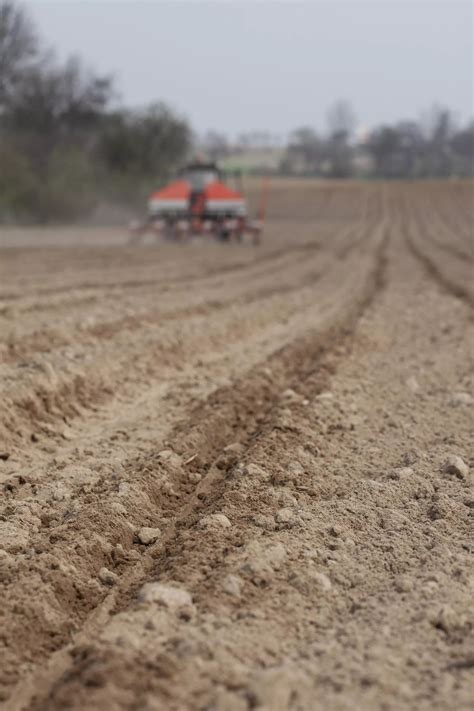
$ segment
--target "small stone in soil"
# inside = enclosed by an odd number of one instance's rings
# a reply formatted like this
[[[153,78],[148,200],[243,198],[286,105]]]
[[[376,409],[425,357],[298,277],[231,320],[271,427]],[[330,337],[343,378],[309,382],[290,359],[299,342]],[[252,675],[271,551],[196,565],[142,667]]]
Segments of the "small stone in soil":
[[[111,507],[112,510],[119,514],[123,514],[123,515],[127,514],[127,510],[125,506],[119,502],[112,502]]]
[[[327,592],[327,591],[331,590],[332,586],[331,582],[327,575],[321,572],[312,574],[313,579],[322,590]]]
[[[294,511],[290,508],[286,507],[281,509],[277,512],[275,516],[275,520],[279,523],[288,523],[293,521],[294,515]]]
[[[278,568],[285,560],[287,555],[287,551],[281,542],[277,542],[266,549],[264,556],[267,562],[275,568]]]
[[[450,400],[450,405],[454,407],[472,405],[474,401],[473,397],[469,393],[465,392],[458,392],[453,394]]]
[[[147,602],[158,603],[170,609],[178,609],[187,606],[192,607],[193,605],[191,594],[187,590],[170,585],[166,585],[156,582],[153,582],[144,584],[138,595],[139,602]]]
[[[105,585],[112,586],[116,584],[118,580],[118,575],[114,573],[107,568],[106,567],[102,567],[99,572],[98,575],[99,580]]]
[[[420,388],[420,386],[418,382],[414,376],[412,376],[407,379],[406,384],[409,389],[414,393],[415,393],[419,392]]]
[[[248,463],[243,470],[243,474],[247,476],[254,477],[262,481],[268,479],[269,475],[259,466],[253,463]]]
[[[223,514],[218,513],[214,514],[211,514],[204,517],[200,520],[200,526],[207,528],[213,528],[215,529],[220,528],[222,529],[231,527],[231,523],[228,518]]]
[[[394,469],[390,476],[390,478],[395,479],[404,479],[408,478],[412,476],[414,472],[412,468],[410,467],[399,467]]]
[[[456,455],[450,455],[446,460],[443,466],[443,471],[447,473],[455,475],[459,478],[463,479],[467,477],[469,473],[469,468],[462,458]]]
[[[244,453],[245,449],[244,445],[239,442],[234,442],[234,443],[227,445],[224,449],[225,453],[226,452],[234,453],[238,455]]]
[[[432,615],[430,620],[434,627],[444,631],[445,633],[449,634],[456,630],[461,629],[465,623],[464,617],[448,605],[446,605]]]
[[[394,585],[396,591],[401,593],[404,592],[411,592],[413,589],[413,582],[411,578],[405,575],[400,575],[395,578]]]
[[[155,542],[160,538],[161,534],[161,530],[159,528],[145,527],[141,527],[137,533],[137,535],[139,542],[145,545],[149,545]]]
[[[238,576],[228,574],[223,582],[223,590],[229,594],[236,597],[240,596],[244,581]]]
[[[316,396],[316,400],[322,401],[327,400],[332,400],[334,399],[334,395],[333,393],[328,391],[324,391]]]

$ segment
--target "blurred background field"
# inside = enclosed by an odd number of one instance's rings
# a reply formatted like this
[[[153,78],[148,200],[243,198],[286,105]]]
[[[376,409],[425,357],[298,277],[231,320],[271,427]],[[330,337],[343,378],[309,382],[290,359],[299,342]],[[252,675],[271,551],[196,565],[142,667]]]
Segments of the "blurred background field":
[[[199,153],[219,162],[229,176],[243,175],[252,193],[250,176],[265,174],[327,180],[429,179],[473,176],[474,124],[443,104],[434,104],[416,118],[402,118],[386,123],[363,129],[350,100],[336,99],[326,110],[325,128],[314,128],[309,117],[301,116],[302,124],[283,135],[267,130],[245,130],[232,136],[223,129],[200,131],[183,114],[162,101],[158,81],[156,100],[144,106],[131,106],[120,99],[120,81],[91,68],[80,56],[58,57],[43,38],[30,7],[10,0],[0,0],[0,222],[7,224],[45,224],[74,222],[84,224],[122,224],[142,211],[150,191],[164,185],[189,158]]]

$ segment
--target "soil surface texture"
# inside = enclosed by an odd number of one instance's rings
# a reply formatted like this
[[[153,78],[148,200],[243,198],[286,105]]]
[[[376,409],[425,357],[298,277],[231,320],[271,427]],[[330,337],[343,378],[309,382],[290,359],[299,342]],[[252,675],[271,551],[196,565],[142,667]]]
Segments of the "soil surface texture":
[[[472,182],[329,185],[310,181],[275,181],[270,194],[269,215],[262,244],[171,243],[130,245],[121,230],[90,228],[2,229],[0,235],[0,703],[9,710],[252,711],[418,711],[471,709],[474,696],[473,598],[474,260]]]

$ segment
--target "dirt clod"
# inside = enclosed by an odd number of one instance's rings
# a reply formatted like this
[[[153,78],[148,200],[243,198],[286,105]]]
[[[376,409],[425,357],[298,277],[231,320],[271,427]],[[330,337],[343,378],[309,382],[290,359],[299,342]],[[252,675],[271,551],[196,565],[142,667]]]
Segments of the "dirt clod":
[[[244,582],[239,576],[233,575],[227,575],[223,582],[223,590],[229,594],[238,597],[240,596]]]
[[[205,528],[214,529],[225,529],[231,527],[231,523],[228,518],[224,514],[220,513],[214,513],[216,514],[211,514],[202,518],[200,522],[200,526]]]
[[[118,575],[111,571],[106,567],[102,567],[99,572],[98,575],[99,580],[105,585],[112,586],[116,584],[118,580]]]
[[[294,511],[290,508],[286,507],[276,511],[275,518],[278,523],[289,523],[293,521],[294,517]]]
[[[452,395],[450,400],[450,404],[454,407],[465,406],[469,406],[474,403],[474,399],[469,393],[465,392],[457,392]]]
[[[460,456],[454,455],[450,455],[446,460],[443,466],[443,471],[449,474],[453,474],[459,478],[464,479],[468,477],[469,473],[469,467]]]
[[[139,602],[158,603],[172,610],[178,609],[182,607],[193,607],[192,595],[184,589],[173,586],[153,582],[144,584],[138,595]]]
[[[159,539],[161,535],[161,531],[159,528],[147,527],[143,527],[138,530],[137,535],[139,542],[145,545],[150,545],[154,543]]]

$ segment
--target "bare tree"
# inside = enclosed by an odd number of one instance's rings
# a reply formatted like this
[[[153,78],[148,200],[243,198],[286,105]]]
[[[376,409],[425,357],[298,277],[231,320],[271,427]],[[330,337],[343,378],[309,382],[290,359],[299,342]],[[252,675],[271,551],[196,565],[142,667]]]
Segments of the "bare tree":
[[[304,126],[292,132],[285,157],[283,163],[283,168],[290,172],[319,173],[324,156],[323,147],[322,143],[316,132],[310,127]]]
[[[451,140],[451,146],[455,162],[455,173],[462,175],[474,175],[474,121],[471,121],[465,128],[458,131],[454,134]]]
[[[349,102],[345,100],[338,100],[330,107],[327,113],[327,120],[330,136],[344,135],[346,139],[349,138],[355,127],[356,119],[354,112]]]
[[[0,111],[8,100],[20,78],[32,65],[37,58],[38,48],[37,40],[33,25],[23,9],[10,0],[0,0]]]
[[[328,111],[327,116],[329,131],[329,139],[327,143],[327,156],[330,167],[329,172],[330,176],[336,178],[346,178],[351,176],[352,172],[352,167],[353,151],[349,142],[350,137],[355,125],[355,115],[349,103],[344,100],[338,100]]]
[[[202,142],[202,146],[211,161],[217,161],[226,157],[230,152],[229,141],[225,135],[216,131],[211,130],[206,133]]]
[[[126,173],[142,177],[155,178],[161,177],[178,168],[190,151],[192,143],[192,136],[190,128],[186,120],[178,115],[163,103],[157,103],[139,111],[118,111],[108,116],[104,120],[99,143],[99,155],[108,170],[118,173]]]
[[[368,151],[372,155],[374,163],[374,172],[377,177],[390,178],[400,177],[403,173],[403,157],[401,151],[401,138],[400,134],[395,127],[389,126],[381,126],[374,130],[370,136],[367,146]]]
[[[421,163],[421,177],[447,177],[453,171],[453,157],[451,140],[455,132],[454,120],[450,110],[435,103],[430,109],[422,112],[419,124],[422,132],[424,144],[424,154]]]
[[[37,176],[46,175],[53,152],[65,146],[80,145],[83,152],[88,152],[95,145],[96,135],[112,93],[110,79],[96,76],[84,69],[80,61],[74,58],[69,59],[64,65],[57,65],[52,58],[46,57],[27,70],[16,84],[4,106],[1,123],[4,134],[10,142],[14,142],[20,151],[27,155],[31,168]]]

